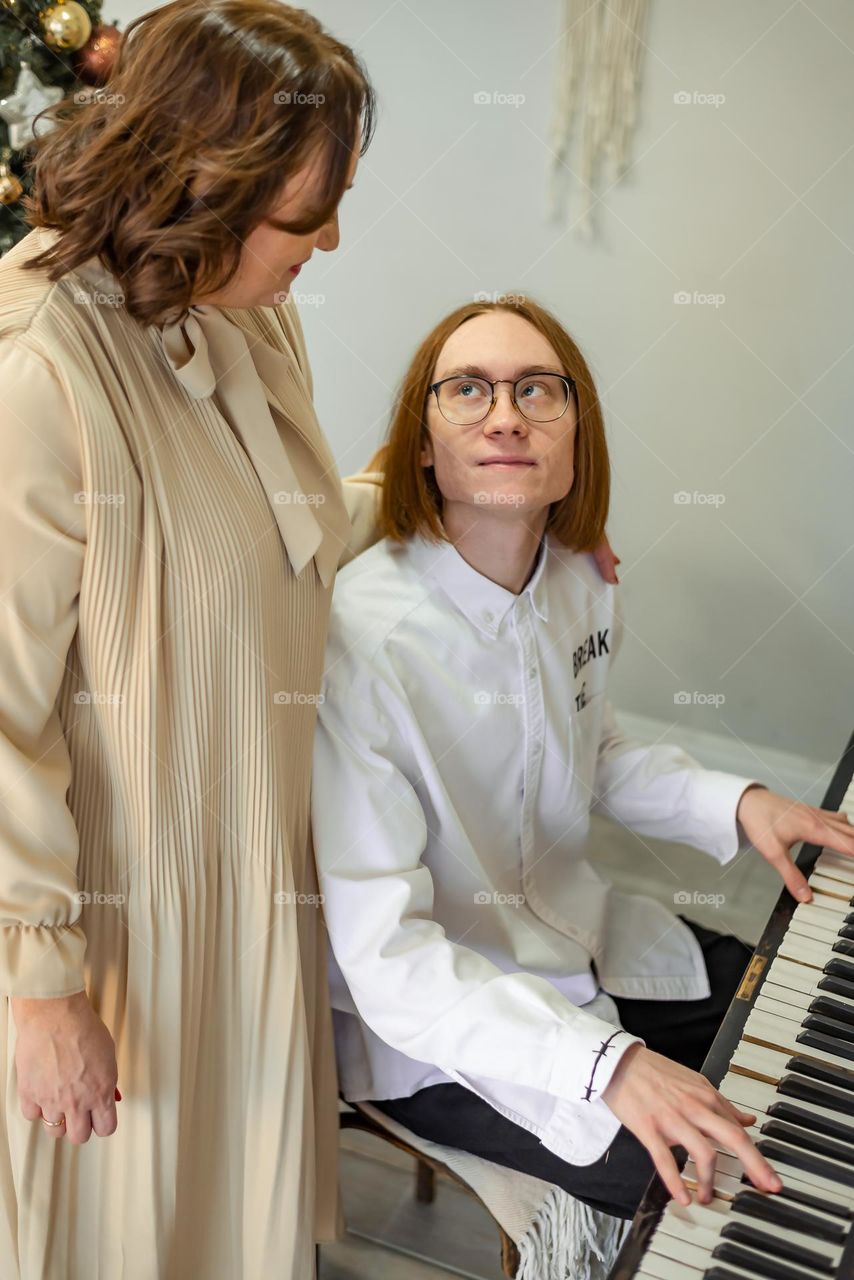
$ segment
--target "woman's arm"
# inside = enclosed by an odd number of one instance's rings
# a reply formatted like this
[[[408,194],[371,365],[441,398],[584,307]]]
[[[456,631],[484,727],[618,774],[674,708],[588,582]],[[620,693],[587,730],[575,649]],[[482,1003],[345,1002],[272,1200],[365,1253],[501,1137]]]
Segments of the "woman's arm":
[[[82,990],[85,943],[77,901],[78,835],[66,798],[71,781],[71,764],[56,705],[67,656],[75,633],[86,536],[86,506],[74,497],[82,488],[80,451],[75,422],[54,373],[17,338],[0,346],[0,474],[4,491],[0,511],[0,821],[0,991],[13,996],[63,996]]]
[[[86,998],[84,976],[85,941],[77,898],[78,833],[66,799],[71,782],[70,759],[56,703],[78,619],[78,602],[86,543],[86,505],[79,499],[83,487],[79,440],[73,415],[52,370],[18,338],[0,343],[0,471],[4,491],[0,510],[0,956],[0,991],[9,996],[17,1030],[15,1054],[18,1095],[25,1118],[64,1121],[44,1134],[82,1144],[94,1132],[104,1136],[116,1130],[116,1060],[112,1037]]]

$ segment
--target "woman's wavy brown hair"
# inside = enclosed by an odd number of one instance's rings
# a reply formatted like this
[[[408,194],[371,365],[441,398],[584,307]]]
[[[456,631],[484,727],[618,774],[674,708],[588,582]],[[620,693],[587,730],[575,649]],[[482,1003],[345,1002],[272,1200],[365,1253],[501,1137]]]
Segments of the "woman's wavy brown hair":
[[[442,348],[451,334],[472,317],[493,312],[509,312],[523,318],[545,337],[557,355],[564,373],[574,379],[578,422],[574,448],[574,480],[567,496],[550,506],[546,527],[560,543],[577,551],[594,551],[604,536],[610,497],[610,466],[601,405],[589,366],[574,340],[550,312],[527,297],[510,294],[496,302],[480,301],[463,305],[449,314],[427,335],[416,352],[398,391],[386,440],[368,464],[366,471],[383,471],[378,534],[400,542],[419,534],[437,542],[448,540],[441,523],[442,496],[435,479],[434,467],[424,467],[419,458],[428,434],[426,415],[430,387]]]
[[[37,137],[33,161],[33,194],[25,201],[29,223],[58,230],[56,243],[26,265],[48,268],[51,281],[96,255],[121,280],[128,312],[145,325],[181,319],[193,296],[205,296],[224,287],[237,270],[243,240],[281,203],[283,182],[319,154],[324,167],[316,200],[298,221],[273,225],[298,235],[315,231],[331,218],[345,190],[357,129],[361,126],[361,155],[368,147],[375,123],[376,99],[362,62],[349,47],[330,36],[311,14],[275,0],[175,0],[132,21],[123,34],[113,74],[102,89],[73,94],[43,113],[56,127]]]

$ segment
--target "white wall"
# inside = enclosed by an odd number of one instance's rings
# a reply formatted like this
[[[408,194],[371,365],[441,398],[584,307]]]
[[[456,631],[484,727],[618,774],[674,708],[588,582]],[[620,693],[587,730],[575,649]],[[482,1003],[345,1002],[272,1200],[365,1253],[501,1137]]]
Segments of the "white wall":
[[[310,0],[313,13],[364,56],[382,99],[378,134],[341,209],[342,248],[303,271],[298,291],[325,295],[323,305],[303,305],[320,413],[344,472],[363,466],[385,427],[393,388],[417,342],[441,315],[479,290],[524,291],[554,309],[588,355],[604,397],[615,474],[610,534],[621,557],[628,633],[615,673],[615,699],[629,713],[703,732],[835,762],[854,724],[854,534],[852,530],[854,333],[854,7],[846,0],[750,0],[652,0],[633,169],[600,205],[600,239],[589,244],[544,214],[561,5],[549,0]],[[525,94],[522,107],[474,104],[482,89]],[[675,291],[725,294],[722,306],[674,304]],[[674,104],[674,92],[725,94],[721,106]],[[677,692],[724,695],[723,706],[673,704]],[[722,505],[673,503],[676,491],[723,495]],[[126,7],[122,22],[145,7]]]

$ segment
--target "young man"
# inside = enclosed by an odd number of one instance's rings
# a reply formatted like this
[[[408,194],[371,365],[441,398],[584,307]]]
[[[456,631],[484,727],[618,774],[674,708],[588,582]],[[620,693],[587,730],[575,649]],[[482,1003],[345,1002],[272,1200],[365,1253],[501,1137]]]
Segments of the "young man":
[[[336,585],[315,759],[313,821],[319,873],[334,958],[332,978],[339,1071],[346,1099],[369,1099],[416,1133],[549,1180],[595,1207],[630,1217],[655,1166],[675,1198],[690,1200],[670,1148],[679,1143],[697,1162],[699,1199],[710,1200],[716,1148],[736,1154],[756,1187],[779,1191],[777,1175],[744,1131],[754,1117],[737,1109],[697,1072],[752,952],[743,942],[684,921],[648,897],[617,892],[597,872],[586,847],[590,812],[605,814],[643,834],[691,843],[725,864],[749,841],[795,892],[806,884],[787,852],[801,838],[854,854],[854,835],[843,818],[775,796],[750,779],[704,770],[677,748],[631,741],[621,733],[607,697],[608,673],[622,641],[617,589],[600,578],[589,552],[602,538],[608,506],[608,463],[600,405],[583,355],[554,318],[531,302],[467,305],[446,318],[421,345],[403,385],[383,461],[382,540],[344,568]]]

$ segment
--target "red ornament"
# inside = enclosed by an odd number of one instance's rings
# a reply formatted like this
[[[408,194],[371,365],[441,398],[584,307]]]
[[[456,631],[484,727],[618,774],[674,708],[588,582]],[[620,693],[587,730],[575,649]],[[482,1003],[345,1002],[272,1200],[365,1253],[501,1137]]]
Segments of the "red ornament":
[[[121,37],[119,30],[114,25],[99,25],[94,28],[89,40],[75,55],[74,64],[76,73],[84,83],[96,86],[105,85],[112,71]]]

